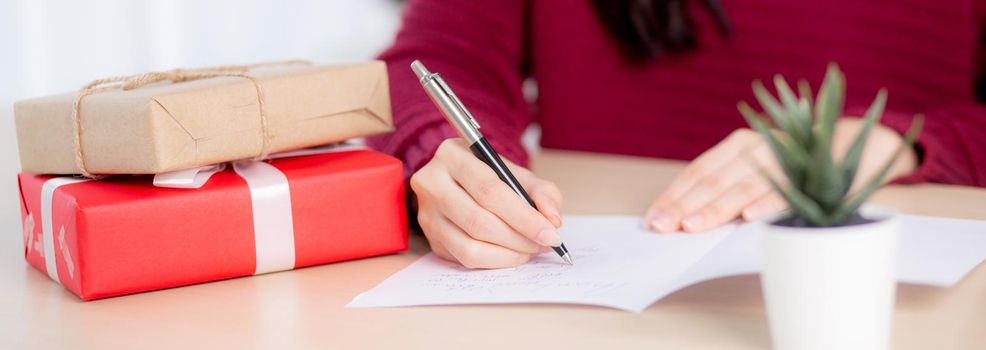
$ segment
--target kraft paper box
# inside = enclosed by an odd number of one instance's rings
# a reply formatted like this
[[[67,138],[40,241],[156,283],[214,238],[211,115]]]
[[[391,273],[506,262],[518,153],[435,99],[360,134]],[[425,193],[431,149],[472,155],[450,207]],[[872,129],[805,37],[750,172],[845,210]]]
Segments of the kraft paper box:
[[[125,91],[119,90],[96,93],[84,97],[79,114],[81,125],[81,143],[87,170],[94,174],[153,174],[257,156],[262,152],[264,138],[257,90],[252,80],[242,77],[218,77],[175,83],[162,82]],[[268,153],[303,148],[386,132],[392,129],[388,81],[385,62],[374,61],[358,64],[327,66],[281,67],[246,72],[261,86],[267,126]],[[72,111],[78,91],[64,94],[21,101],[14,105],[22,172],[41,174],[79,174],[76,160],[75,133]]]
[[[117,176],[99,180],[26,174],[19,174],[25,257],[28,263],[83,299],[88,300],[367,257],[404,251],[407,247],[407,220],[401,163],[397,159],[372,151],[361,150],[258,161],[237,162],[216,173],[197,189],[160,188],[152,185],[152,176]]]

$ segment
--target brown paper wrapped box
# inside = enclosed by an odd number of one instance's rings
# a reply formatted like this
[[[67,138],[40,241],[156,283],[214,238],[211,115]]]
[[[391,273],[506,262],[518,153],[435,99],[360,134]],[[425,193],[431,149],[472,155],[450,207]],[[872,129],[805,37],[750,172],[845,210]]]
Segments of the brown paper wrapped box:
[[[118,90],[96,93],[84,97],[79,114],[81,126],[79,134],[87,171],[96,174],[153,174],[257,156],[262,152],[264,137],[256,87],[250,79],[239,77],[219,77],[175,83],[158,83],[126,91]],[[365,63],[330,66],[312,66],[252,71],[248,73],[261,86],[267,126],[268,153],[301,148],[386,132],[392,129],[387,73],[384,62],[373,61]],[[14,105],[20,156],[23,172],[43,174],[79,174],[80,170],[76,160],[75,133],[72,111],[78,92],[20,101]]]

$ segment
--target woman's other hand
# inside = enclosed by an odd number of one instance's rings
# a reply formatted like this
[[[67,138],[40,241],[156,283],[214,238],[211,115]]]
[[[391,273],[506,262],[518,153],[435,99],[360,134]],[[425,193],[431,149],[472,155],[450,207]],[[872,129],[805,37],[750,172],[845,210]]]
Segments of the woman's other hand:
[[[714,228],[738,218],[752,220],[785,209],[786,205],[780,196],[775,194],[769,183],[763,177],[756,164],[760,164],[767,173],[777,179],[783,179],[782,172],[769,148],[759,135],[749,129],[739,129],[692,161],[656,200],[645,214],[644,225],[650,230],[657,232],[670,232],[679,231],[698,232]],[[877,174],[881,165],[892,156],[904,138],[899,133],[877,123],[868,139],[853,186],[854,190]],[[855,118],[844,118],[837,122],[833,143],[833,154],[843,155],[862,127],[862,120]],[[917,166],[917,158],[913,149],[909,149],[896,161],[886,179],[893,179],[913,172]]]

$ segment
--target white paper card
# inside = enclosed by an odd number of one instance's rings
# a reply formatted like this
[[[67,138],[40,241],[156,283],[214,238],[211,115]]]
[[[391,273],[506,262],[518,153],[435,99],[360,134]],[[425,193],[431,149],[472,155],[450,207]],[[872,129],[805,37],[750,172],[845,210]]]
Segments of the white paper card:
[[[561,234],[575,261],[575,266],[566,265],[552,252],[542,254],[523,266],[508,269],[486,270],[471,270],[428,254],[367,292],[357,296],[347,307],[383,307],[425,305],[520,303],[564,303],[597,305],[638,312],[670,293],[700,281],[727,276],[759,272],[759,243],[751,224],[731,224],[712,231],[698,234],[654,234],[641,229],[639,216],[566,217]],[[986,258],[986,222],[901,215],[903,231],[898,277],[900,281],[946,287],[954,284]]]

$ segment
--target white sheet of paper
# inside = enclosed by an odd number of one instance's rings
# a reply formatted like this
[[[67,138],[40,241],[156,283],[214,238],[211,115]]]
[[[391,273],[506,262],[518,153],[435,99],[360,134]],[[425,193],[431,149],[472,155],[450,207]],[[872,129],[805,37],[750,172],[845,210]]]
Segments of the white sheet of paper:
[[[642,230],[639,217],[624,216],[566,217],[561,234],[576,262],[574,266],[565,265],[553,252],[542,254],[523,266],[508,269],[486,270],[471,270],[428,254],[367,292],[358,295],[347,307],[383,307],[425,305],[520,303],[564,303],[597,305],[638,312],[672,292],[698,282],[725,276],[756,273],[760,270],[758,241],[751,225],[731,224],[702,234],[672,234],[658,235]],[[898,277],[900,281],[946,287],[954,284],[986,258],[986,222],[901,215],[903,231]]]

